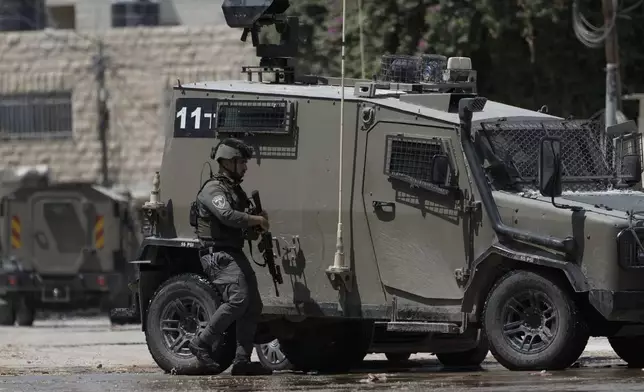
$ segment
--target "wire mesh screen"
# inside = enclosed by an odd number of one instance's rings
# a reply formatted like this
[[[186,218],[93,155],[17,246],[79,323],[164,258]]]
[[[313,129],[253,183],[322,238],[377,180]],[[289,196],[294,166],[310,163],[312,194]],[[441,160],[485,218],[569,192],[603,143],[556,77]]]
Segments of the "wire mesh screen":
[[[232,101],[226,101],[218,103],[217,116],[217,131],[227,133],[281,134],[286,134],[291,131],[292,121],[293,103],[284,101],[236,100]]]
[[[421,56],[397,55],[383,55],[381,58],[379,80],[388,82],[405,83],[444,83],[444,73],[447,67],[447,59],[444,55],[426,54]]]
[[[621,180],[628,180],[638,175],[634,158],[640,159],[642,147],[640,134],[629,134],[617,137],[613,137],[606,135],[600,123],[595,121],[581,120],[549,120],[545,121],[509,121],[494,123],[480,123],[480,129],[489,139],[493,154],[507,166],[516,169],[520,177],[520,183],[528,188],[537,189],[540,141],[543,136],[555,136],[561,138],[561,148],[563,184],[564,191],[588,191],[610,189]]]
[[[422,81],[432,83],[444,83],[444,72],[447,67],[447,58],[446,56],[431,54],[427,54],[422,56],[421,68]]]
[[[274,135],[262,134],[250,134],[240,135],[240,138],[253,149],[253,158],[278,159],[298,159],[299,130],[295,125],[291,133],[283,137],[275,137]]]
[[[415,83],[421,80],[421,65],[420,58],[415,56],[399,55],[382,55],[381,62],[379,80],[383,81],[403,83]]]
[[[16,139],[49,137],[66,137],[72,135],[72,95],[70,91],[59,91],[57,92],[39,92],[8,94],[0,94],[0,137]]]
[[[408,182],[419,187],[435,189],[437,184],[432,184],[432,175],[435,155],[445,155],[445,150],[442,139],[436,138],[424,138],[395,135],[388,135],[386,138],[386,156],[384,170],[384,174],[394,178]]]

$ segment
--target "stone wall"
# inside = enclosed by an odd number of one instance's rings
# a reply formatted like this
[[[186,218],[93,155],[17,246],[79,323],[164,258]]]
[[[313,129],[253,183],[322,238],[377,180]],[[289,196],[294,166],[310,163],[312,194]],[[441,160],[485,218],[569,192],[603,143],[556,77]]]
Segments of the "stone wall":
[[[253,64],[257,62],[250,40],[246,43],[240,42],[241,30],[229,28],[224,24],[211,27],[164,27],[116,29],[93,35],[62,31],[48,31],[0,34],[0,96],[12,93],[66,90],[72,90],[72,133],[69,137],[16,139],[0,132],[0,169],[10,168],[20,165],[49,164],[53,179],[60,181],[79,180],[100,181],[101,148],[98,138],[97,95],[93,58],[97,52],[97,41],[103,42],[108,60],[106,79],[108,106],[111,112],[108,140],[110,177],[117,183],[131,188],[149,184],[154,171],[159,169],[163,150],[164,99],[164,91],[179,79],[183,82],[239,78],[241,64]]]

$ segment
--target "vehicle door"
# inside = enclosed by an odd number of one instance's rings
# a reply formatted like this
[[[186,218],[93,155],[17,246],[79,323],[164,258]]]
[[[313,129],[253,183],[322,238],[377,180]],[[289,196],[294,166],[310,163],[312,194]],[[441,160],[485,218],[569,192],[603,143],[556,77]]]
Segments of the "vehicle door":
[[[451,126],[440,127],[386,122],[379,122],[368,133],[365,148],[365,167],[363,197],[366,217],[371,233],[374,250],[384,285],[396,291],[396,295],[413,299],[461,299],[463,291],[455,278],[455,271],[466,266],[466,249],[470,248],[467,221],[464,226],[462,202],[454,185],[456,178],[454,144],[456,133]],[[443,174],[432,179],[432,170]]]
[[[83,195],[72,193],[53,193],[43,192],[35,194],[32,200],[32,206],[33,248],[34,262],[40,274],[63,275],[70,275],[78,273],[84,260],[83,254],[88,246],[90,237],[88,235],[88,221],[83,210]]]

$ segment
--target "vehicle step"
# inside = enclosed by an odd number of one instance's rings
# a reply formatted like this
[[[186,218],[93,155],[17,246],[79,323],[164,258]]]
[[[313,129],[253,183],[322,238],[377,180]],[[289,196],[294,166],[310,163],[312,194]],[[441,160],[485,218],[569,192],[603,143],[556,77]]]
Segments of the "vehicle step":
[[[421,322],[387,322],[387,332],[405,332],[436,333],[457,334],[460,330],[459,325],[452,323],[443,323]]]

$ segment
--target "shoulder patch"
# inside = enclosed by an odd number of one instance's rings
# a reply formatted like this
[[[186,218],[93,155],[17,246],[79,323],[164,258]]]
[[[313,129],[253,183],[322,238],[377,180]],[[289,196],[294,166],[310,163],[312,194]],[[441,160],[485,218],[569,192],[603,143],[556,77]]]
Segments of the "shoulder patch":
[[[221,209],[223,209],[226,205],[226,200],[224,196],[222,195],[217,195],[212,199],[212,203],[216,208]]]

